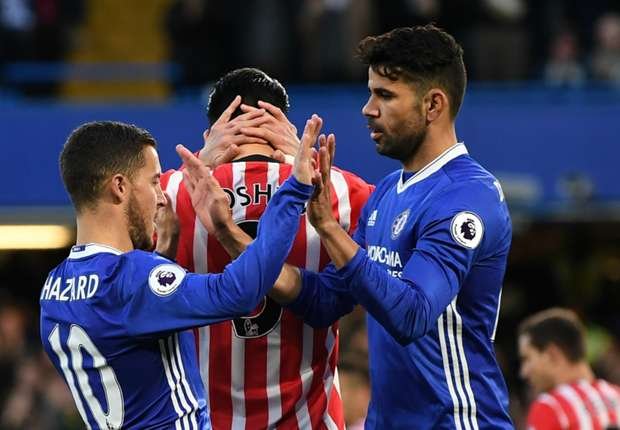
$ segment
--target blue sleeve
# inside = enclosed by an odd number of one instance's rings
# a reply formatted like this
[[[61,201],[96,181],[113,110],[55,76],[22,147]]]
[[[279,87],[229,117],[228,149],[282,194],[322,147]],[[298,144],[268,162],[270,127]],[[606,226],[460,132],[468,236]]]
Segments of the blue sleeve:
[[[145,335],[178,330],[210,324],[245,315],[251,312],[274,284],[289,253],[299,225],[299,218],[305,203],[312,193],[313,187],[300,183],[292,176],[280,188],[270,201],[264,214],[261,218],[256,239],[238,258],[226,266],[221,274],[200,274],[186,273],[180,266],[155,254],[136,251],[126,254],[121,262],[123,275],[121,300],[124,305],[123,316],[130,334]]]
[[[486,242],[494,241],[495,232],[483,231],[482,225],[493,225],[500,212],[498,199],[471,198],[476,190],[466,190],[460,185],[441,194],[422,215],[419,227],[418,239],[400,279],[392,277],[383,267],[369,259],[365,250],[360,249],[354,258],[340,270],[341,276],[349,286],[351,293],[357,300],[399,343],[405,345],[429,332],[434,326],[439,316],[456,296],[476,257]],[[477,238],[472,241],[453,234],[455,222],[459,228],[462,220],[467,221],[463,214],[473,214],[472,218],[479,220]]]
[[[311,326],[317,328],[330,326],[341,317],[351,312],[357,303],[356,299],[352,296],[338,269],[331,263],[318,273],[301,269],[302,287],[299,296],[292,302],[286,306]],[[361,248],[365,247],[366,208],[364,208],[360,216],[357,229],[352,238]]]

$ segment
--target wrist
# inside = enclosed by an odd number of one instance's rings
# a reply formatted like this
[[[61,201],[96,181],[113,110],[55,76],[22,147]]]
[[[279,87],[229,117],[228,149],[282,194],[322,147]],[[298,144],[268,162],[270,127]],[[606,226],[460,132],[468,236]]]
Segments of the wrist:
[[[336,231],[342,228],[336,220],[332,218],[322,221],[315,226],[314,226],[317,232],[320,236],[328,236]]]

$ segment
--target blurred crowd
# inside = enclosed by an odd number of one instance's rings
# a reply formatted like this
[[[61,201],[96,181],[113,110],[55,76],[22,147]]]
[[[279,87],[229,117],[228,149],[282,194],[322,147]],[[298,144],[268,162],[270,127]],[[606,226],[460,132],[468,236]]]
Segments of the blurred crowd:
[[[43,67],[41,82],[37,82],[35,70],[33,79],[23,79],[19,70],[5,66],[21,62],[158,63],[172,64],[174,72],[165,76],[166,84],[177,91],[193,90],[237,67],[254,65],[288,83],[305,82],[360,82],[366,74],[353,58],[355,47],[363,36],[384,32],[395,27],[434,22],[455,36],[465,48],[465,58],[471,81],[542,80],[551,85],[578,86],[586,82],[608,82],[620,84],[620,2],[608,0],[392,0],[388,2],[376,0],[146,0],[97,2],[92,0],[0,0],[0,66],[4,66],[0,78],[6,88],[13,82],[29,83],[18,88],[32,94],[52,95],[59,87],[49,84],[55,76]]]

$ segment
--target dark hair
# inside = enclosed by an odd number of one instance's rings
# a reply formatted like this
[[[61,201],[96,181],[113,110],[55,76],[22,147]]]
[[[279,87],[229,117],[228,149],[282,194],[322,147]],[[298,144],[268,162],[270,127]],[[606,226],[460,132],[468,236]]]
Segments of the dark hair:
[[[561,308],[552,308],[533,315],[524,320],[520,325],[518,331],[519,335],[527,335],[531,345],[540,351],[545,350],[549,345],[553,344],[560,348],[570,362],[575,363],[584,360],[586,356],[585,335],[585,329],[578,317],[573,311]]]
[[[241,68],[230,72],[221,77],[214,85],[211,91],[207,111],[209,121],[212,125],[220,116],[237,95],[240,95],[244,104],[257,107],[259,100],[270,103],[281,109],[285,114],[288,110],[289,106],[289,100],[285,89],[281,83],[267,75],[265,72],[255,68]],[[240,115],[243,112],[238,108],[233,115],[233,117]]]
[[[424,93],[433,87],[438,87],[445,91],[449,99],[451,119],[455,118],[462,103],[466,85],[466,74],[463,58],[463,49],[452,36],[431,24],[423,26],[397,28],[387,33],[375,37],[371,36],[367,37],[360,42],[357,49],[357,55],[363,64],[370,66],[376,73],[391,80],[403,79],[420,84]]]
[[[145,146],[156,147],[156,141],[149,132],[133,125],[109,121],[100,121],[85,123],[73,131],[68,138],[60,155],[60,168],[63,182],[78,213],[85,207],[93,205],[99,197],[105,181],[115,174],[119,173],[127,176],[131,179],[137,170],[145,165],[143,150]]]

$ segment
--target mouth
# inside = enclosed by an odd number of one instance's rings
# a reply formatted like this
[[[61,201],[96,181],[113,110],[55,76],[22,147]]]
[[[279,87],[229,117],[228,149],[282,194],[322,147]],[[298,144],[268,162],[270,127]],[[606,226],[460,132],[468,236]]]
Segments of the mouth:
[[[370,136],[372,140],[377,141],[382,137],[383,133],[383,131],[379,128],[373,125],[369,124],[368,127],[370,131]]]

